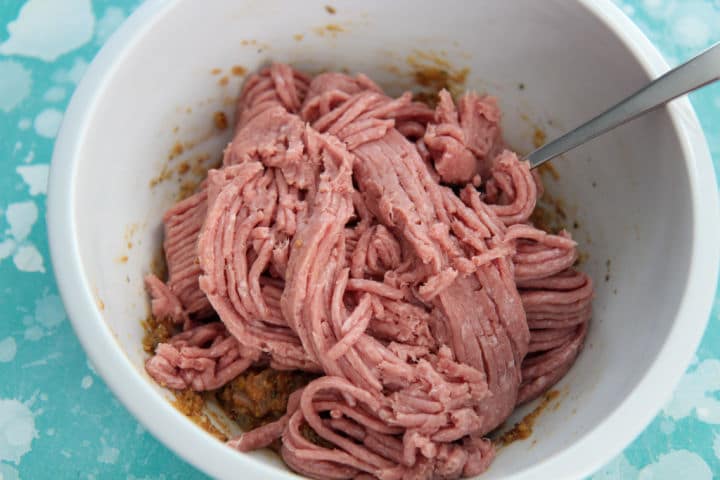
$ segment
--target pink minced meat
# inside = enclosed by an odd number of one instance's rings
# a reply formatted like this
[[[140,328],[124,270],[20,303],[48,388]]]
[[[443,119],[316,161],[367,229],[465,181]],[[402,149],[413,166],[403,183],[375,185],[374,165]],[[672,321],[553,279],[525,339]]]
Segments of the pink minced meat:
[[[326,72],[311,79],[286,65],[276,64],[249,78],[239,98],[235,137],[226,150],[222,168],[210,171],[199,193],[173,207],[165,217],[165,249],[170,275],[167,284],[152,276],[147,279],[155,313],[183,323],[183,332],[158,347],[146,369],[157,382],[174,388],[217,389],[253,364],[324,374],[293,394],[284,417],[228,442],[241,452],[262,447],[280,438],[282,459],[295,471],[314,478],[449,479],[476,475],[487,469],[496,452],[486,435],[500,425],[518,405],[536,398],[565,376],[582,348],[591,314],[592,282],[572,267],[577,258],[576,245],[565,230],[555,235],[534,227],[529,219],[542,186],[526,164],[504,146],[499,125],[500,113],[494,98],[468,93],[456,103],[444,90],[435,111],[411,99],[410,93],[392,99],[367,77]],[[313,443],[301,432],[309,427],[323,442]],[[213,312],[222,322],[202,323]]]

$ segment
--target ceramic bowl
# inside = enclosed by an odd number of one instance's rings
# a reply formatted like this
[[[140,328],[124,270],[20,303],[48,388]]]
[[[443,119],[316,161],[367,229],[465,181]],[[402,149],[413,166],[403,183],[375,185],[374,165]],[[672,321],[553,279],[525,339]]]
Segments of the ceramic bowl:
[[[119,399],[162,442],[198,468],[217,478],[276,479],[293,477],[276,455],[266,451],[240,455],[212,437],[170,406],[170,393],[158,387],[145,373],[141,320],[147,315],[148,303],[142,280],[161,246],[161,217],[186,179],[175,173],[184,161],[190,166],[216,161],[229,136],[211,125],[214,111],[231,112],[245,71],[253,71],[269,61],[283,61],[310,72],[342,68],[365,73],[395,93],[414,85],[413,71],[420,64],[437,65],[464,78],[464,86],[496,95],[504,112],[503,126],[508,142],[521,152],[531,150],[534,131],[539,128],[550,138],[590,118],[668,69],[666,63],[645,37],[610,1],[523,0],[435,1],[266,0],[150,1],[142,5],[108,42],[87,71],[68,108],[55,148],[50,181],[48,219],[53,264],[62,296],[75,329],[93,364]],[[593,141],[553,162],[559,178],[548,182],[550,193],[564,200],[568,221],[578,221],[574,233],[587,257],[583,267],[595,280],[594,314],[585,351],[557,388],[561,393],[560,406],[540,415],[531,438],[502,449],[483,479],[581,478],[602,466],[639,434],[668,398],[692,356],[705,327],[715,287],[720,239],[715,177],[703,134],[688,101],[684,98]]]

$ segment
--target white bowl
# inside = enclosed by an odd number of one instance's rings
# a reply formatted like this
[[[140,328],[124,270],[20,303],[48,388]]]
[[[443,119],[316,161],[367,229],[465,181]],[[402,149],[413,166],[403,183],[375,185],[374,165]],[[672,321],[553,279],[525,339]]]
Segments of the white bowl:
[[[504,111],[505,137],[520,150],[529,150],[534,123],[542,126],[550,137],[591,117],[668,68],[646,37],[609,1],[533,0],[466,2],[331,0],[337,14],[328,14],[322,2],[212,0],[147,1],[114,35],[89,68],[67,111],[52,160],[48,220],[53,263],[65,305],[85,349],[110,388],[150,431],[181,456],[210,475],[223,478],[290,478],[280,459],[266,452],[239,454],[215,440],[174,409],[166,400],[168,393],[155,385],[144,372],[140,321],[148,312],[142,278],[159,246],[161,214],[172,202],[178,183],[165,181],[150,189],[149,180],[159,174],[176,139],[197,140],[186,156],[219,152],[228,137],[210,135],[212,111],[229,111],[242,79],[231,75],[226,87],[209,71],[238,64],[252,71],[269,60],[287,61],[309,70],[344,67],[365,73],[396,90],[409,80],[398,73],[415,50],[443,55],[455,68],[470,67],[467,85],[497,95]],[[596,281],[595,312],[586,348],[559,388],[566,393],[559,409],[543,413],[536,426],[533,441],[517,442],[503,450],[483,479],[581,478],[611,459],[641,431],[667,399],[690,360],[705,327],[715,287],[720,239],[715,179],[704,137],[688,100],[678,100],[555,161],[561,177],[549,187],[567,201],[581,226],[577,239],[589,256],[585,268]]]

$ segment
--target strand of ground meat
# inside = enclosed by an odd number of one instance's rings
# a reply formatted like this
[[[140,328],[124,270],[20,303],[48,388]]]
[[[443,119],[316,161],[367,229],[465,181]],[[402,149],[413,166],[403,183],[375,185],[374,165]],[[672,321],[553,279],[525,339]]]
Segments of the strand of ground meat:
[[[167,343],[158,344],[156,354],[146,364],[147,371],[160,385],[179,390],[190,388],[197,391],[214,390],[230,381],[260,359],[260,350],[246,347],[231,336],[221,322],[214,322],[189,329],[175,336]]]
[[[249,78],[244,85],[238,101],[235,118],[236,122],[236,131],[240,130],[247,122],[267,109],[278,105],[290,112],[297,114],[307,91],[310,79],[300,72],[284,64],[275,63]]]
[[[523,363],[522,370],[523,381],[519,394],[519,403],[530,401],[545,392],[565,375],[574,362],[581,349],[585,339],[591,314],[592,282],[587,275],[572,269],[568,269],[545,278],[521,282],[521,296],[531,330],[530,354]]]
[[[170,318],[174,323],[189,322],[190,318],[204,318],[212,315],[212,309],[204,293],[198,288],[197,279],[202,272],[197,260],[196,242],[207,212],[207,192],[203,189],[197,193],[178,203],[165,213],[163,218],[164,226],[164,241],[163,245],[168,272],[168,280],[165,284],[154,275],[148,275],[145,279],[153,297],[152,306],[153,315],[158,318]]]
[[[263,254],[267,256],[269,245],[273,245],[271,253],[271,270],[282,275],[288,260],[288,243],[295,231],[296,215],[304,208],[298,197],[298,184],[307,187],[314,174],[306,172],[306,165],[301,162],[302,145],[296,139],[282,135],[282,126],[285,120],[295,127],[303,124],[296,116],[288,115],[288,110],[297,111],[308,87],[308,78],[284,64],[275,64],[248,79],[243,87],[236,113],[236,129],[238,133],[225,151],[223,165],[228,166],[262,158],[271,163],[274,156],[288,162],[294,160],[298,168],[291,172],[289,167],[283,172],[274,169],[275,178],[267,182],[269,190],[275,190],[277,206],[275,242],[267,241],[268,228],[257,230],[253,243],[266,245]],[[198,240],[200,229],[208,216],[208,203],[213,204],[224,187],[234,175],[231,168],[209,171],[207,181],[202,184],[198,192],[171,208],[163,218],[165,235],[164,248],[169,274],[168,280],[165,284],[154,275],[148,275],[145,280],[152,297],[152,312],[156,318],[169,318],[175,323],[183,323],[183,330],[190,330],[200,321],[215,313],[205,292],[199,288],[199,278],[202,273],[198,257]],[[184,376],[195,374],[176,366],[182,363],[172,349],[159,346],[154,357],[146,363],[147,370],[157,380],[169,385],[185,385]],[[285,326],[284,320],[279,313],[279,293],[272,281],[265,281],[262,293],[269,312],[265,322],[273,324],[269,332],[251,330],[256,334],[253,341],[245,340],[245,345],[262,343],[262,335],[274,334],[277,329],[297,350],[298,340]],[[276,368],[290,369],[308,365],[301,351],[291,359],[271,358],[271,365]],[[270,111],[260,121],[252,123],[248,129],[242,127],[266,111]],[[165,368],[159,369],[157,365],[168,365],[171,361],[176,365],[174,369]],[[257,137],[257,132],[266,134],[261,138]],[[239,327],[235,326],[236,335],[240,333]],[[249,139],[244,133],[251,133]]]
[[[392,101],[372,92],[352,96],[335,112],[330,112],[334,125],[322,117],[312,125],[342,138],[357,157],[356,177],[369,209],[388,227],[410,245],[417,268],[396,276],[399,298],[412,301],[414,287],[418,287],[417,294],[426,301],[436,300],[432,311],[444,327],[446,340],[452,346],[454,355],[446,349],[446,362],[460,361],[467,371],[462,385],[475,391],[475,399],[468,391],[449,402],[440,401],[432,392],[434,386],[451,383],[433,364],[433,355],[426,352],[422,369],[402,360],[391,350],[375,344],[364,334],[356,339],[355,347],[370,373],[377,361],[373,353],[382,359],[374,379],[381,388],[362,390],[373,395],[375,404],[364,414],[375,415],[386,424],[403,428],[404,463],[400,463],[384,449],[373,450],[374,444],[360,447],[343,439],[340,434],[322,426],[318,412],[337,408],[336,402],[320,406],[309,400],[292,417],[301,417],[322,437],[343,449],[332,451],[307,444],[290,427],[283,436],[283,456],[291,466],[302,463],[305,474],[344,477],[348,467],[379,477],[442,476],[449,466],[437,454],[438,447],[459,448],[454,442],[473,435],[478,437],[494,428],[514,406],[520,376],[518,368],[506,368],[512,364],[519,366],[529,337],[523,311],[512,278],[505,277],[488,263],[478,268],[477,277],[461,277],[449,266],[451,258],[462,253],[459,243],[440,227],[440,220],[449,218],[442,198],[453,194],[435,183],[413,146],[383,119],[407,100]],[[286,304],[294,305],[296,310],[284,309],[287,318],[295,317],[300,331],[317,333],[324,312],[315,309],[333,301],[317,288],[328,282],[309,281],[302,273],[292,272],[285,281],[291,282]],[[309,261],[299,252],[300,262],[306,265],[323,265],[325,273],[339,268],[334,241],[343,242],[340,234],[346,219],[334,215],[336,241],[332,233],[310,228],[308,234],[322,242],[305,253],[314,261]],[[302,343],[328,355],[317,357],[322,361],[335,358],[331,354],[345,339],[311,337]],[[340,382],[339,378],[352,376],[343,370],[334,381],[338,403],[355,404],[357,399],[346,398],[355,382]],[[451,476],[475,474],[476,461],[454,466]],[[477,315],[477,304],[484,300],[491,305],[484,315]],[[391,443],[392,435],[375,431],[374,435]],[[519,327],[510,335],[500,330],[507,325]],[[391,401],[392,396],[417,399],[410,402]],[[519,345],[521,349],[517,363],[511,344]],[[347,184],[344,189],[346,206],[352,200]],[[480,284],[492,292],[483,296],[477,294]],[[472,338],[472,323],[478,322],[478,337]],[[314,381],[303,393],[303,400],[310,395]],[[486,457],[492,457],[490,443],[485,443]],[[497,309],[505,316],[490,322]],[[349,317],[339,315],[350,319],[363,307],[361,302]],[[306,289],[312,289],[315,298],[305,298]],[[320,471],[312,472],[313,459],[317,460]],[[323,363],[323,370],[331,373],[334,366]],[[364,423],[357,427],[366,432],[372,429]],[[384,192],[397,193],[389,200]],[[405,294],[398,287],[411,287]],[[466,209],[465,215],[472,217],[472,210]],[[321,205],[320,212],[327,212],[327,206]],[[501,228],[496,217],[494,228]],[[298,302],[296,289],[302,292]],[[485,371],[485,361],[492,365]]]
[[[239,101],[235,137],[225,152],[223,168],[211,171],[200,193],[166,214],[166,255],[171,277],[166,285],[153,276],[147,279],[155,312],[183,322],[185,331],[159,347],[146,369],[158,381],[173,388],[215,389],[254,362],[269,362],[274,368],[316,371],[326,374],[295,395],[284,418],[233,440],[230,445],[243,451],[262,447],[281,437],[283,459],[296,471],[317,478],[456,478],[484,472],[494,456],[493,446],[484,436],[504,421],[516,405],[540,395],[566,374],[583,345],[591,310],[592,284],[586,276],[571,269],[578,255],[568,234],[548,235],[528,222],[541,187],[525,163],[503,147],[499,125],[500,113],[493,99],[468,93],[456,106],[445,91],[435,111],[411,100],[409,93],[392,100],[367,77],[330,73],[310,79],[284,65],[274,65],[247,80]],[[192,283],[223,322],[198,326],[198,304],[188,301]],[[334,448],[311,443],[301,434],[305,424]],[[438,181],[466,184],[459,195]],[[217,337],[186,348],[186,338]]]
[[[207,215],[207,184],[203,183],[198,192],[173,206],[163,217],[164,229],[164,252],[168,269],[168,281],[164,284],[154,275],[148,275],[146,281],[153,297],[152,314],[159,318],[170,318],[177,323],[192,319],[202,319],[212,315],[213,311],[204,293],[198,287],[198,279],[202,272],[197,260],[197,241],[200,229]],[[308,86],[309,78],[283,64],[275,64],[250,77],[245,84],[241,93],[236,116],[238,130],[259,114],[274,107],[280,115],[287,115],[288,111],[298,112]],[[229,146],[224,157],[224,164],[229,165],[243,161],[254,153],[274,146],[255,138],[250,139],[249,145],[242,142],[243,136],[237,136]],[[266,132],[271,142],[287,141],[291,151],[293,145],[292,140],[280,136],[276,129],[264,127],[282,125],[282,121],[271,116],[269,125],[257,125],[245,131]],[[284,184],[280,191],[281,222],[286,210],[295,207],[292,203],[292,191]],[[290,224],[286,229],[291,237],[294,227]],[[287,156],[288,152],[282,150],[276,154]],[[291,118],[299,122],[296,116]]]

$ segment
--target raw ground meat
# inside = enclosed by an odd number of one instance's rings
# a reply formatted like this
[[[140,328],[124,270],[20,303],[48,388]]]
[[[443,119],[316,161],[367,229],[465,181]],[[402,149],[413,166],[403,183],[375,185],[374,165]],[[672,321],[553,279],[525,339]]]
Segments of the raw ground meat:
[[[196,194],[172,207],[164,217],[168,281],[147,276],[154,316],[168,318],[183,331],[160,345],[145,366],[155,381],[175,389],[214,390],[227,385],[250,367],[307,371],[312,379],[289,396],[285,413],[228,443],[243,452],[281,442],[280,454],[291,469],[313,478],[448,479],[477,475],[487,469],[496,451],[486,435],[502,423],[517,405],[539,397],[566,374],[583,346],[591,313],[592,281],[573,267],[577,257],[576,245],[567,232],[551,234],[536,228],[529,220],[542,187],[527,165],[503,145],[499,110],[494,98],[467,93],[456,102],[443,90],[434,110],[407,94],[391,99],[368,77],[326,72],[312,79],[284,64],[274,64],[247,79],[236,109],[235,133],[219,169],[212,170]]]

